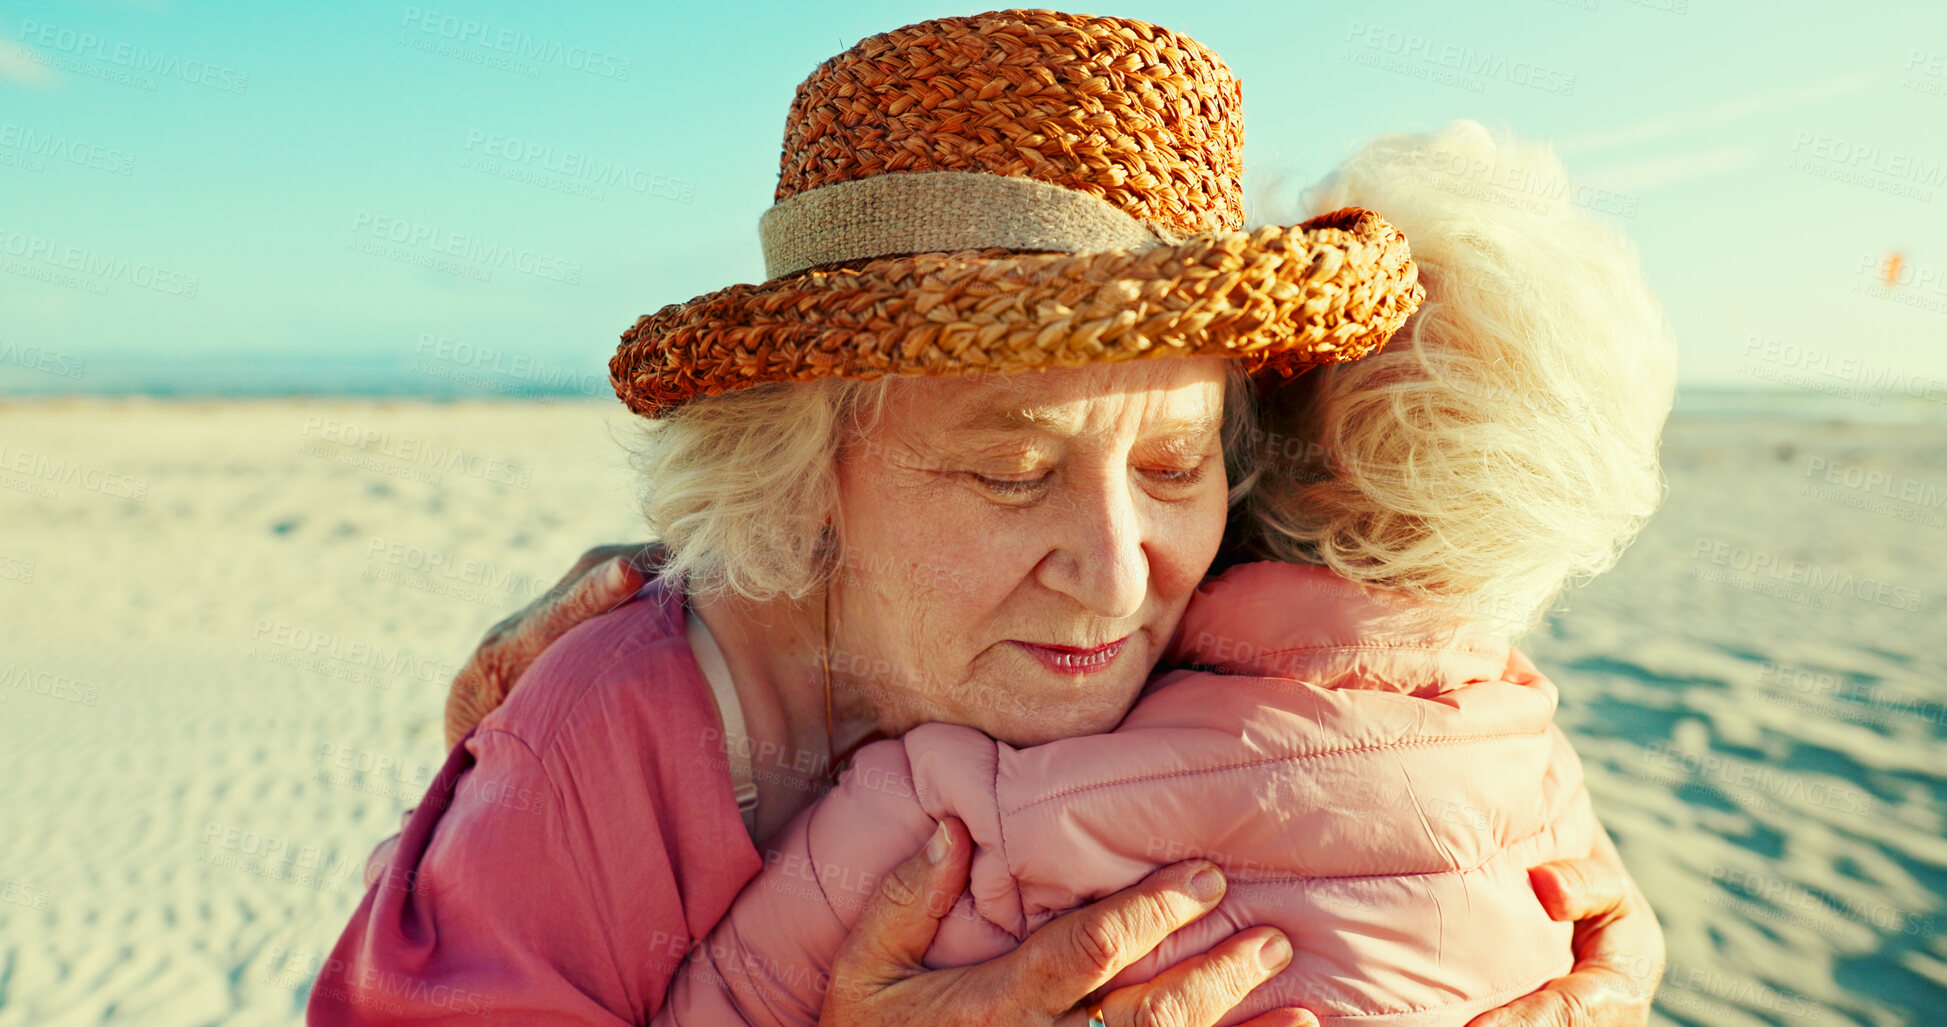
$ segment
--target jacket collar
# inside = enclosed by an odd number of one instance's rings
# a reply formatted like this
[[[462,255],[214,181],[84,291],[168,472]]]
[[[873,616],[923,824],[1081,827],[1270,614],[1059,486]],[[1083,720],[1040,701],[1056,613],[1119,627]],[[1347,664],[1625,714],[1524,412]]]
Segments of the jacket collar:
[[[1502,678],[1509,668],[1512,646],[1506,632],[1491,618],[1472,617],[1463,610],[1397,592],[1363,586],[1322,567],[1265,561],[1238,564],[1198,586],[1165,659],[1165,666],[1188,666],[1224,673],[1300,679],[1321,687],[1381,690],[1421,696],[1437,695],[1470,682]]]

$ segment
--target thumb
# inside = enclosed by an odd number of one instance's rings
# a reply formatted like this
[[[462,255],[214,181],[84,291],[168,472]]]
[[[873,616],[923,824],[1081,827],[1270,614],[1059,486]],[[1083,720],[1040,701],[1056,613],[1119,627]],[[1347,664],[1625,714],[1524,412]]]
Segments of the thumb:
[[[937,933],[940,920],[950,911],[967,886],[972,843],[964,825],[955,818],[942,820],[925,847],[886,875],[846,941],[834,965],[834,980],[843,978],[870,989],[881,989],[920,971],[923,957]]]
[[[1529,868],[1530,884],[1550,918],[1557,921],[1579,921],[1612,916],[1621,911],[1626,899],[1625,886],[1621,877],[1593,860],[1572,858],[1553,861]]]

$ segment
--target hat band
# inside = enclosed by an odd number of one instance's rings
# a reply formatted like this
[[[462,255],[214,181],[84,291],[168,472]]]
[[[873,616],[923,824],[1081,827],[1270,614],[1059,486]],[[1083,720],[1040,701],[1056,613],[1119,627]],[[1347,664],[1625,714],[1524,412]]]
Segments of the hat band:
[[[806,190],[773,205],[761,216],[759,225],[768,276],[773,279],[818,265],[880,256],[999,247],[1084,254],[1120,250],[1139,253],[1162,245],[1177,245],[1186,237],[1144,222],[1099,196],[1031,178],[979,172],[941,170],[885,173]]]

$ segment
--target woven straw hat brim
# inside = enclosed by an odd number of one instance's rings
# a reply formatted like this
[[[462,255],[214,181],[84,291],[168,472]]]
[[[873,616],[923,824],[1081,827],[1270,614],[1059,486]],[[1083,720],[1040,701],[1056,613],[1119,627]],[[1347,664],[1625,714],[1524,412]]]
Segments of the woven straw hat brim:
[[[1210,232],[1139,253],[1021,253],[998,248],[885,257],[813,268],[758,284],[738,284],[643,316],[625,333],[610,366],[612,385],[629,409],[652,419],[689,400],[761,382],[1020,371],[1173,356],[1220,355],[1244,359],[1252,369],[1292,373],[1312,365],[1359,359],[1383,345],[1425,298],[1405,238],[1371,210],[1345,208],[1293,226],[1266,226],[1253,232]]]

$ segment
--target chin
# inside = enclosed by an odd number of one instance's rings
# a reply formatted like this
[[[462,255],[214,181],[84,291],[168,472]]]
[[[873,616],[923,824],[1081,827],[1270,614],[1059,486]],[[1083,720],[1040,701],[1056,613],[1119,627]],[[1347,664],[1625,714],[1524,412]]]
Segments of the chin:
[[[1064,723],[1050,723],[1044,719],[1018,725],[1018,729],[996,734],[989,732],[993,737],[1016,748],[1024,748],[1067,738],[1108,732],[1118,724],[1126,711],[1117,710]]]
[[[1134,681],[1099,682],[1088,696],[1068,696],[1065,701],[1049,701],[1034,711],[1008,711],[1005,716],[990,718],[999,722],[981,728],[998,740],[1020,748],[1071,737],[1103,733],[1113,730],[1129,712],[1144,682],[1140,679]]]

